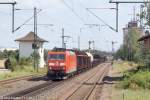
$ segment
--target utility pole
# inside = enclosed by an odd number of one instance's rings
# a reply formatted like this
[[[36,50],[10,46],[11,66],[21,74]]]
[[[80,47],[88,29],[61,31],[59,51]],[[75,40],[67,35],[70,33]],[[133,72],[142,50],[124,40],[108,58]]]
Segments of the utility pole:
[[[0,4],[7,5],[12,5],[12,34],[14,31],[14,8],[17,3],[15,2],[0,2]]]
[[[119,11],[118,7],[119,3],[116,3],[116,32],[118,32],[118,22],[119,24],[118,19],[119,21],[118,16],[118,9]]]
[[[118,42],[114,41],[109,41],[107,40],[105,41],[111,43],[112,47],[112,52],[113,54],[115,50],[114,49],[114,44]]]
[[[89,45],[89,53],[91,50],[91,45],[93,42],[93,51],[94,49],[94,41],[88,41]]]
[[[13,3],[12,6],[12,34],[14,31],[14,7],[16,3]]]
[[[134,5],[133,10],[133,21],[136,21],[136,9]]]
[[[78,36],[78,48],[80,51],[80,36]]]
[[[91,41],[87,42],[89,43],[89,53],[91,49]]]
[[[114,55],[115,51],[114,48],[114,44],[118,42],[111,41],[113,42],[111,42],[112,44],[112,55],[113,59],[112,60],[112,65],[114,60]]]
[[[142,14],[141,16],[140,14],[140,23],[140,27],[143,28],[143,17],[142,19],[143,11],[144,5],[141,5],[140,8],[140,13],[141,15]]]
[[[132,16],[131,19],[132,21],[136,21],[137,20],[136,15],[136,9],[134,5],[133,10],[133,14],[128,14]]]
[[[36,40],[37,34],[37,9],[38,8],[34,7],[34,44],[33,42],[34,55],[33,54],[34,58],[34,70],[36,67],[38,72],[38,66],[36,64],[36,54],[37,42],[37,38]]]
[[[65,36],[64,33],[64,28],[62,28],[62,37],[61,35],[62,41],[62,48],[65,48],[66,49],[65,37],[68,38],[72,38],[69,36]]]
[[[93,41],[93,51],[95,51],[95,41]]]
[[[116,52],[115,51],[114,48],[114,44],[118,42],[116,42],[112,41],[112,53]]]
[[[64,39],[64,28],[62,28],[62,48],[65,48]]]
[[[116,1],[110,0],[109,3],[115,3],[116,5],[116,32],[118,32],[118,21],[119,23],[118,18],[119,13],[118,10],[119,10],[118,7],[120,3],[127,3],[125,4],[130,3],[150,3],[150,1],[117,1],[119,0]]]

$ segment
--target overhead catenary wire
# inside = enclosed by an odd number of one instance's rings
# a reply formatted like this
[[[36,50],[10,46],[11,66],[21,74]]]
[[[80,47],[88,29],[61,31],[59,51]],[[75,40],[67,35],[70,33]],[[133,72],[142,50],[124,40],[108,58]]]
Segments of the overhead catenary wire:
[[[65,6],[71,10],[83,23],[85,23],[84,19],[79,15],[78,14],[70,5],[69,6],[65,0],[62,0]]]
[[[35,17],[33,16],[28,19],[22,24],[14,30],[14,32],[18,30],[23,26],[27,24],[25,23],[27,23],[32,19]],[[37,13],[37,14],[41,12],[43,10],[40,9]]]
[[[117,30],[115,29],[111,26],[98,16],[90,10],[87,8],[88,13],[89,12],[99,20],[111,29],[115,31]]]
[[[85,6],[81,3],[81,1],[79,1],[82,8],[84,8],[85,9],[85,11],[87,11]],[[97,25],[99,25],[99,31],[100,31],[100,24],[97,24]],[[96,24],[91,24],[92,25],[95,26]],[[94,32],[90,30],[92,34]],[[85,23],[84,25],[88,25],[88,24]],[[90,25],[90,24],[89,25]]]
[[[51,19],[51,20],[59,23],[63,25],[58,25],[59,27],[61,27],[62,30],[62,27],[64,27],[66,32],[67,31],[67,33],[72,33],[72,30],[71,29],[72,27],[74,27],[74,29],[78,27],[75,26],[76,25],[70,24],[70,23],[66,23],[64,24],[64,22],[61,20],[59,19],[52,18],[52,16],[49,15],[47,15],[49,17],[49,19]],[[64,25],[68,27],[64,27]],[[68,28],[69,26],[70,28]],[[63,24],[64,24],[64,25]],[[56,26],[56,25],[55,26]]]

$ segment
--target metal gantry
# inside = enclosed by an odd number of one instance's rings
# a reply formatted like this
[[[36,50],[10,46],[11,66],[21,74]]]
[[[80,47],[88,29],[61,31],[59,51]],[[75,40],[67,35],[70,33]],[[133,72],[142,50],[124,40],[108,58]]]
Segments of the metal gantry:
[[[67,49],[66,48],[65,38],[72,38],[69,36],[64,35],[64,28],[62,28],[62,37],[61,35],[62,41],[62,48],[63,48]]]
[[[119,11],[118,13],[119,9],[118,7],[120,3],[130,3],[128,4],[133,3],[150,3],[150,1],[116,1],[110,0],[109,3],[115,3],[116,5],[116,31],[118,31],[118,26],[119,20],[118,22],[119,18],[118,19]]]
[[[17,2],[0,2],[0,4],[7,5],[12,5],[12,34],[14,31],[14,12],[15,4],[16,6]]]
[[[103,23],[107,26],[112,30],[118,32],[118,24],[116,24],[116,28],[114,28],[103,20],[103,19],[98,16],[93,12],[90,10],[95,9],[107,9],[116,10],[116,16],[117,14],[118,12],[118,8],[117,10],[118,7],[115,8],[86,8],[86,10],[94,16]],[[118,22],[118,17],[117,15],[116,17],[116,22]],[[117,6],[118,6],[118,5],[117,4]]]
[[[146,0],[148,1],[116,1],[110,0],[109,3],[119,3],[117,4],[122,3],[150,3],[150,1]]]
[[[94,40],[92,41],[88,41],[89,45],[89,53],[91,50],[91,45],[93,42],[93,50],[94,52],[95,45],[95,41]]]

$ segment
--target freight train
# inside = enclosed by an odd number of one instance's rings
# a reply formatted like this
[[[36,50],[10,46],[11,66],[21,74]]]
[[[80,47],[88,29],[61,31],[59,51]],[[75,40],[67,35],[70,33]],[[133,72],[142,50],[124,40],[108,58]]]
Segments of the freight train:
[[[71,50],[67,49],[57,48],[52,51],[48,52],[48,58],[47,62],[48,66],[47,76],[52,79],[64,79],[68,77],[76,74],[86,70],[95,66],[99,64],[99,63],[104,61],[105,60],[100,60],[97,55],[95,60],[94,57],[91,53],[88,53],[83,51],[75,50]]]

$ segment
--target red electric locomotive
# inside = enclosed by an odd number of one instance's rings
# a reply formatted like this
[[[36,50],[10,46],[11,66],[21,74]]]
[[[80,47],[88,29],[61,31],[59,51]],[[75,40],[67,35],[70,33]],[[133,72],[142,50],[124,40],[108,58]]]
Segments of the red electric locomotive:
[[[58,49],[48,52],[48,69],[47,76],[53,79],[63,79],[78,72],[80,72],[86,69],[91,67],[92,64],[91,63],[90,57],[87,54],[87,53],[81,51],[75,50]]]

